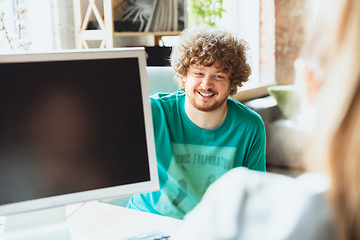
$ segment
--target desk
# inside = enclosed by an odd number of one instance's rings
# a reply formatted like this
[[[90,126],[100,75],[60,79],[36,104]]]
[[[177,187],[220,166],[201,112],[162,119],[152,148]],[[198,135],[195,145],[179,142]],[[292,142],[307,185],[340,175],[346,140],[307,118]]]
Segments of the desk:
[[[140,235],[141,234],[157,231],[163,232],[169,234],[173,232],[179,228],[182,221],[174,218],[166,217],[125,208],[95,201],[85,203],[85,204],[76,211],[80,205],[75,205],[67,207],[67,212],[73,211],[77,212],[68,217],[69,228],[88,240],[117,240],[124,239]]]

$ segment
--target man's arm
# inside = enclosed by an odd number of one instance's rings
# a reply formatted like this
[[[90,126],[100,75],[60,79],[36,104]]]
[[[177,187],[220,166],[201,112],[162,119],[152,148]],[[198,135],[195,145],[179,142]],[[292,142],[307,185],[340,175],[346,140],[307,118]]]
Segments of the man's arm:
[[[263,124],[262,126],[257,133],[254,141],[250,148],[249,152],[245,160],[244,159],[244,164],[243,166],[248,168],[252,170],[262,171],[265,172],[266,170],[266,155],[265,157],[266,149],[266,139],[265,128]]]

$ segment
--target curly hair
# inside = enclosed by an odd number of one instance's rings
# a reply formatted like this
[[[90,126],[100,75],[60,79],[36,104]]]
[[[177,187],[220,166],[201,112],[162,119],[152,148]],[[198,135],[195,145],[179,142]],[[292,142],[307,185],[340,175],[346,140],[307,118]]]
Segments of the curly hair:
[[[173,47],[170,59],[172,67],[173,67],[176,73],[175,77],[180,88],[184,90],[184,84],[182,80],[185,75],[186,77],[189,67],[194,64],[208,67],[212,66],[215,62],[220,62],[224,72],[230,73],[231,90],[230,95],[233,95],[237,93],[237,87],[241,87],[248,80],[251,73],[251,67],[247,61],[248,57],[247,53],[249,49],[246,42],[242,39],[237,38],[235,34],[230,33],[223,29],[216,27],[201,26],[196,28],[188,29],[184,30],[180,35],[179,44]]]

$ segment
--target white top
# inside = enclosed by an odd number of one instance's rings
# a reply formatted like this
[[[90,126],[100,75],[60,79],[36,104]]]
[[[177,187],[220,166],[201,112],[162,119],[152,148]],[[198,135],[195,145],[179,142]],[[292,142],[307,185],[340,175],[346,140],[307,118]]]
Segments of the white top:
[[[189,213],[185,217],[181,228],[172,236],[172,240],[188,239],[203,239],[210,240],[214,239],[279,240],[297,239],[302,240],[323,239],[330,240],[335,239],[335,229],[333,225],[331,208],[325,194],[329,186],[329,181],[324,175],[307,173],[295,179],[271,173],[263,173],[249,170],[245,168],[235,168],[224,175],[211,185],[198,205]]]

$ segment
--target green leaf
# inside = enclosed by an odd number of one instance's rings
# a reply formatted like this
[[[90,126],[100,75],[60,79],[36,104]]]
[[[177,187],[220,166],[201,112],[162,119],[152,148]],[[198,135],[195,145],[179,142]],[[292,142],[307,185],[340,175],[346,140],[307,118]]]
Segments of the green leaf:
[[[215,26],[215,21],[214,23],[215,18],[221,19],[223,15],[222,14],[227,11],[222,7],[223,3],[223,0],[187,0],[188,6],[188,14],[189,22],[193,22],[194,23],[199,22],[200,19],[202,19],[202,22],[207,24],[211,26]]]

